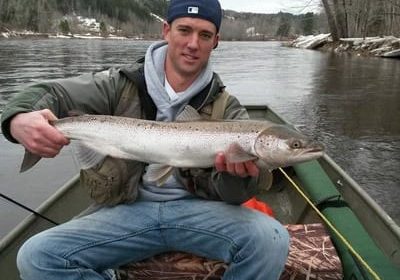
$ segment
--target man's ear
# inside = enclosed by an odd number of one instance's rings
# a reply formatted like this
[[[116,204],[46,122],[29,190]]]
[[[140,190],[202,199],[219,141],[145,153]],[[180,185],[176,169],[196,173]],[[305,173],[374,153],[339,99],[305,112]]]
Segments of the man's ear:
[[[164,21],[163,24],[162,32],[162,36],[164,40],[167,40],[168,35],[170,31],[171,26],[170,25],[168,22]]]
[[[217,34],[215,38],[214,46],[213,49],[216,49],[218,47],[219,41],[219,34]]]

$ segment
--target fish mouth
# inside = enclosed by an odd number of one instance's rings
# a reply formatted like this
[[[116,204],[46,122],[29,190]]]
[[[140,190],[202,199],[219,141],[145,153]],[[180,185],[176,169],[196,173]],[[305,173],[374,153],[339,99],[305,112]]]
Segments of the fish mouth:
[[[324,155],[325,150],[324,146],[319,145],[315,145],[317,146],[314,146],[304,150],[305,151],[301,154],[307,158],[311,159],[318,158]]]
[[[325,147],[319,143],[314,143],[316,144],[310,145],[310,146],[307,150],[306,148],[306,153],[323,153],[325,151]]]
[[[324,153],[324,149],[322,148],[314,148],[306,151],[308,152],[306,153]]]

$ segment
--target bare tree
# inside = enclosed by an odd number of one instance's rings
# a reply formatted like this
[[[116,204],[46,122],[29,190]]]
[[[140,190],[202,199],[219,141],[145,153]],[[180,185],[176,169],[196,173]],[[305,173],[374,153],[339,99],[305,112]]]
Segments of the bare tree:
[[[326,14],[328,23],[331,33],[332,38],[334,41],[338,41],[339,40],[339,36],[338,31],[336,24],[335,17],[332,11],[328,0],[321,0]]]
[[[321,0],[326,16],[333,39],[337,41],[340,37],[357,36],[363,36],[398,35],[400,34],[400,0]]]

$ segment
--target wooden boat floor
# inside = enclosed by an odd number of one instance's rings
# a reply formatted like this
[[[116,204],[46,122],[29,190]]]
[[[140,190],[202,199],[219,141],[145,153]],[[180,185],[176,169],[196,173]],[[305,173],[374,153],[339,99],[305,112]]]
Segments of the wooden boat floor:
[[[285,225],[290,235],[290,246],[288,259],[286,263],[284,271],[281,276],[280,280],[311,279],[338,280],[343,279],[343,275],[341,263],[337,253],[323,225],[319,223],[313,224]],[[212,260],[186,253],[180,252],[171,252],[158,255],[144,261],[128,264],[120,268],[119,272],[122,279],[148,280],[149,279],[172,279],[176,280],[191,279],[205,279],[214,280],[221,279],[223,274],[228,266],[224,262]]]

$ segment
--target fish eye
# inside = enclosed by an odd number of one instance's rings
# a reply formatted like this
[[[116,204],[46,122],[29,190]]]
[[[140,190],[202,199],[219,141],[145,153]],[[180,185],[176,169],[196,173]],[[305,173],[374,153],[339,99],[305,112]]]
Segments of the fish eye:
[[[302,148],[302,145],[301,141],[297,140],[293,140],[291,143],[291,145],[290,145],[292,149],[298,149]]]

